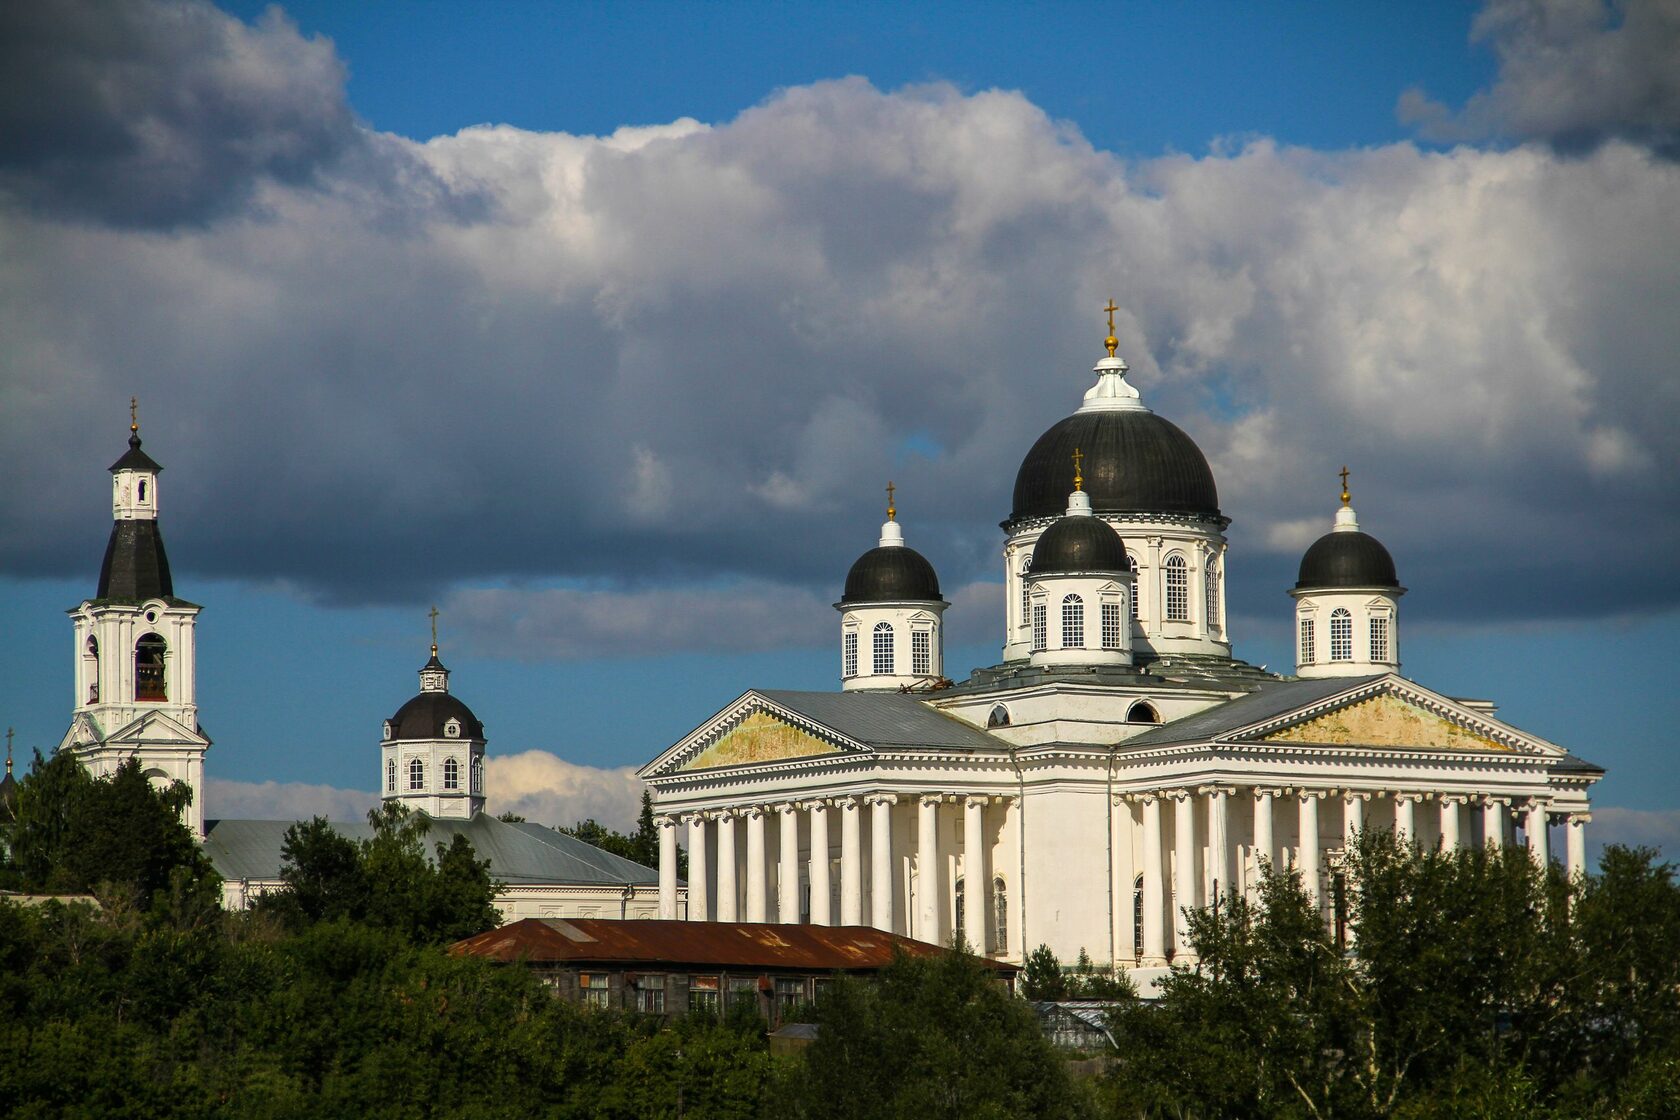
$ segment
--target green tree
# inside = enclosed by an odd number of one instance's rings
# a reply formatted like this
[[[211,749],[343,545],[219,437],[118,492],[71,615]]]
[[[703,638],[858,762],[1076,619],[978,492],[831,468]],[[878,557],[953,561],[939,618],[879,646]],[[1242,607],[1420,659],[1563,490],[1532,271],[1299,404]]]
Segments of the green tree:
[[[573,836],[601,849],[649,868],[658,868],[658,835],[650,792],[644,790],[636,828],[629,834],[620,833],[603,825],[591,818],[580,820],[570,827],[557,826],[557,831]],[[679,877],[687,877],[687,852],[679,845],[677,851]]]
[[[1036,1001],[1056,1001],[1068,998],[1067,980],[1057,955],[1045,944],[1041,944],[1027,956],[1021,976],[1022,994],[1026,999]]]

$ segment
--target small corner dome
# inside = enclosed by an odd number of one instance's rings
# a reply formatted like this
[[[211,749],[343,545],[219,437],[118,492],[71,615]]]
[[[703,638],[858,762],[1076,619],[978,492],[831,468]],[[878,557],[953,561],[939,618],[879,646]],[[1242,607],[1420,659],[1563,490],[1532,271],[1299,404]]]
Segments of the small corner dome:
[[[875,547],[861,555],[848,572],[841,601],[845,604],[883,602],[933,602],[942,600],[936,572],[930,562],[914,549],[899,544]]]
[[[1165,513],[1220,517],[1215,480],[1206,459],[1193,440],[1177,426],[1150,411],[1140,410],[1079,412],[1060,421],[1040,436],[1023,460],[1015,482],[1011,522],[1058,515],[1065,509],[1068,489],[1068,464],[1076,448],[1083,453],[1084,486],[1096,513]]]
[[[390,731],[388,738],[394,741],[439,739],[458,736],[446,736],[446,727],[452,721],[458,721],[460,729],[459,738],[484,739],[483,726],[466,705],[450,693],[437,691],[426,691],[417,695],[404,704],[389,721]]]
[[[1395,564],[1388,550],[1375,538],[1361,531],[1332,531],[1319,538],[1303,555],[1298,574],[1296,590],[1363,587],[1399,587]]]
[[[1039,538],[1033,551],[1030,571],[1032,575],[1065,572],[1121,572],[1130,570],[1123,539],[1115,529],[1099,517],[1070,515],[1062,518],[1050,526]]]

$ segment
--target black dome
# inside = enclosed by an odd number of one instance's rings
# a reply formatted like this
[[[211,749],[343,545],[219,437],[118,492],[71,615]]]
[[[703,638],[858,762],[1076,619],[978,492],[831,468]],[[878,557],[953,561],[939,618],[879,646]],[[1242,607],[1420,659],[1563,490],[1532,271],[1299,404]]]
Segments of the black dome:
[[[1304,554],[1299,569],[1297,589],[1349,587],[1399,587],[1394,560],[1385,547],[1373,537],[1361,531],[1332,531],[1319,538]]]
[[[484,739],[483,726],[464,703],[449,693],[441,691],[426,691],[417,695],[404,704],[390,720],[393,740],[423,740],[444,738],[444,727],[450,718],[457,718],[461,725],[460,739]]]
[[[159,527],[155,520],[136,519],[115,521],[101,568],[95,599],[137,602],[149,599],[169,599],[173,597],[172,578]]]
[[[936,601],[942,599],[934,567],[921,554],[905,545],[876,547],[861,555],[848,572],[841,603],[916,601]]]
[[[1053,524],[1041,535],[1034,548],[1030,570],[1031,575],[1061,572],[1114,572],[1130,570],[1123,541],[1117,531],[1100,518],[1093,516],[1065,516]]]
[[[1083,455],[1084,486],[1097,513],[1180,513],[1219,516],[1216,486],[1207,461],[1190,437],[1171,422],[1142,409],[1079,412],[1055,424],[1038,439],[1022,462],[1015,483],[1011,521],[1061,514],[1072,486],[1073,453],[1077,448]]]

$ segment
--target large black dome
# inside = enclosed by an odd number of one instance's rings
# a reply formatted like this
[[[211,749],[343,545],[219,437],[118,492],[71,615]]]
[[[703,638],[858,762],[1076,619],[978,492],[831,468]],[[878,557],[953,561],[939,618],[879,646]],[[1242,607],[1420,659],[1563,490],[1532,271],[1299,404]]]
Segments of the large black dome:
[[[1030,572],[1036,574],[1063,572],[1115,572],[1129,570],[1129,564],[1123,541],[1116,530],[1100,518],[1093,516],[1069,515],[1054,523],[1040,536],[1033,551]]]
[[[420,693],[405,703],[389,721],[392,726],[391,740],[424,740],[444,738],[444,725],[453,717],[461,723],[460,739],[481,739],[485,738],[482,724],[464,703],[449,693],[441,691],[426,691]]]
[[[900,545],[875,547],[859,557],[848,572],[841,603],[917,601],[939,601],[941,597],[937,576],[930,562],[912,548]]]
[[[1011,522],[1062,513],[1072,486],[1073,454],[1076,449],[1083,453],[1084,486],[1097,513],[1172,513],[1220,516],[1214,477],[1203,454],[1187,434],[1170,422],[1144,409],[1078,412],[1050,428],[1035,443],[1022,462],[1015,484]]]
[[[1393,559],[1386,548],[1372,536],[1360,531],[1332,531],[1319,538],[1304,554],[1299,568],[1297,589],[1310,589],[1348,587],[1398,587],[1399,583]]]

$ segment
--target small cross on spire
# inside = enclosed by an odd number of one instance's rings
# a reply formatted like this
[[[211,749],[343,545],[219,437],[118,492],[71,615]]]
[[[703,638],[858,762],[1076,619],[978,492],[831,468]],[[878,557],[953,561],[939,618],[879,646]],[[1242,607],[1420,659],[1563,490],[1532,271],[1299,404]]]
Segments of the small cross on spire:
[[[1341,496],[1341,501],[1344,506],[1348,506],[1350,501],[1350,493],[1348,487],[1348,482],[1349,472],[1348,468],[1344,465],[1339,473],[1342,485]]]
[[[1107,314],[1108,337],[1104,340],[1109,357],[1115,357],[1118,345],[1118,340],[1115,334],[1114,313],[1120,308],[1110,297],[1104,310]]]
[[[431,648],[432,655],[435,657],[438,653],[437,632],[437,619],[439,612],[434,603],[429,612],[429,617],[431,621],[431,633],[432,637]]]
[[[11,775],[13,767],[13,752],[12,744],[14,733],[13,728],[8,727],[6,733],[6,774]]]
[[[138,430],[137,411],[137,397],[131,396],[131,400],[130,404],[131,410],[131,433],[137,434]]]
[[[889,482],[885,488],[889,499],[887,510],[888,521],[895,521],[896,511],[894,500],[896,488],[893,482],[889,480]]]
[[[1082,490],[1083,485],[1082,466],[1082,461],[1084,457],[1080,449],[1076,448],[1072,455],[1075,468],[1074,483],[1074,489],[1078,491]]]

